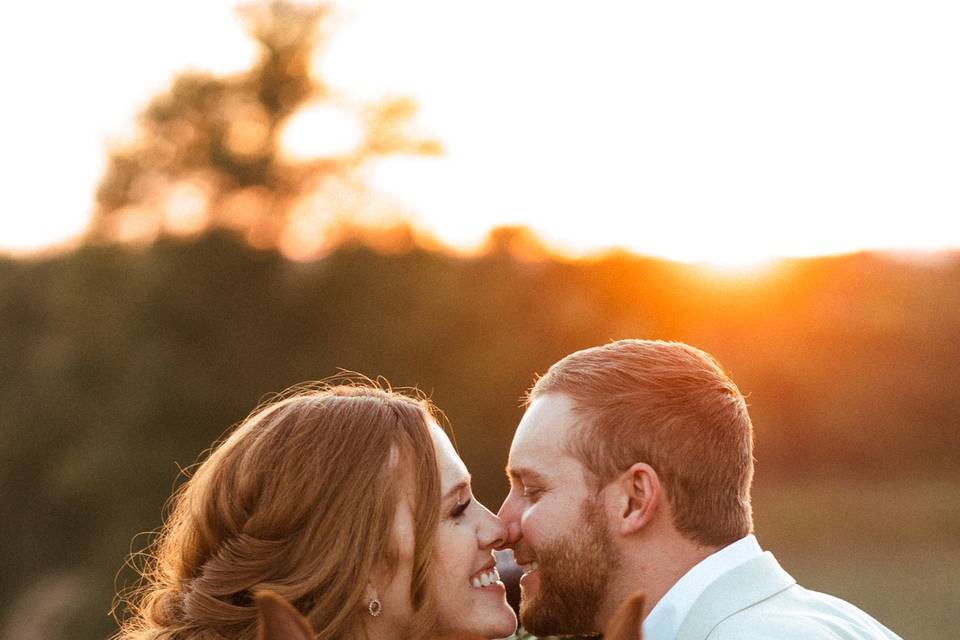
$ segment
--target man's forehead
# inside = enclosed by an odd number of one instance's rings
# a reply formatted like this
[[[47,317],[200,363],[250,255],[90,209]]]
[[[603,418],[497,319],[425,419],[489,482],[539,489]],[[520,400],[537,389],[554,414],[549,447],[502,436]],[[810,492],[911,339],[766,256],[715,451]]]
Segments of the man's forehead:
[[[525,412],[519,424],[515,434],[513,444],[518,447],[523,447],[530,441],[536,441],[539,446],[545,443],[539,441],[556,442],[566,437],[568,431],[574,424],[576,420],[572,400],[564,394],[545,394],[534,399]]]
[[[557,394],[546,394],[533,400],[524,415],[515,433],[509,456],[508,473],[517,474],[521,471],[529,473],[545,473],[550,466],[567,456],[566,443],[569,429],[573,426],[575,419],[572,409],[572,403],[566,396]]]

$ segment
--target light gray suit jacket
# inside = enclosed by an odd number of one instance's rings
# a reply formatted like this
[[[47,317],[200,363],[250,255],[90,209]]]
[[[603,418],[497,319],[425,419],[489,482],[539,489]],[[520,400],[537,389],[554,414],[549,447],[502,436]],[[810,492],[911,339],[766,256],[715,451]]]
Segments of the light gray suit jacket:
[[[804,589],[782,568],[770,552],[764,554],[729,571],[710,584],[696,601],[678,631],[677,640],[801,640],[863,640],[868,639],[901,640],[898,636],[858,608],[838,598]]]

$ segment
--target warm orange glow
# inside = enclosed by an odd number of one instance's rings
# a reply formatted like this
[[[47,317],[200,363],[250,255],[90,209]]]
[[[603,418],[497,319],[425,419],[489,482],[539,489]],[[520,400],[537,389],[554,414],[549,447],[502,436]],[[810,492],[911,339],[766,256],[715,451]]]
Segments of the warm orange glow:
[[[140,211],[135,215],[122,216],[120,226],[114,230],[114,238],[119,241],[148,243],[157,237],[161,233],[162,222],[159,217],[150,211]]]
[[[165,212],[165,226],[168,231],[178,235],[190,235],[202,231],[206,226],[209,220],[208,209],[210,197],[210,188],[208,184],[198,180],[185,180],[175,185],[167,192],[163,208]]]
[[[701,261],[693,264],[707,274],[731,279],[748,280],[764,276],[780,262],[774,258],[761,258],[749,260],[733,260],[729,261],[719,260],[713,260]]]
[[[245,105],[235,108],[230,115],[230,124],[226,137],[225,144],[232,153],[238,156],[252,158],[264,154],[270,135],[268,118],[261,108],[250,105]]]
[[[220,203],[217,213],[217,222],[226,226],[241,229],[250,227],[262,211],[268,209],[271,203],[270,193],[262,187],[248,187],[230,194]]]

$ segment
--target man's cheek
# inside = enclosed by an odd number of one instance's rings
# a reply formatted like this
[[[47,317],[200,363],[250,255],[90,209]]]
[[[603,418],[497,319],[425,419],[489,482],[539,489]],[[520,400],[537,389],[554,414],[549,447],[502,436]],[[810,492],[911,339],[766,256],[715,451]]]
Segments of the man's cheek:
[[[521,520],[520,526],[523,539],[529,547],[535,550],[539,542],[549,530],[547,523],[549,520],[544,518],[542,513],[537,512],[525,517]]]

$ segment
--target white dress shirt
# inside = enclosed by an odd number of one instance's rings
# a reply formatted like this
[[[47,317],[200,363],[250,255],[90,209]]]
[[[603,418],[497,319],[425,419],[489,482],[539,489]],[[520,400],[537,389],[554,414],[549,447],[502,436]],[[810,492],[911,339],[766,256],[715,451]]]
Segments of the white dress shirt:
[[[722,575],[740,565],[759,556],[763,553],[754,535],[751,534],[710,555],[692,568],[677,581],[660,600],[643,622],[642,627],[644,640],[674,640],[683,621],[696,601],[709,585]]]

